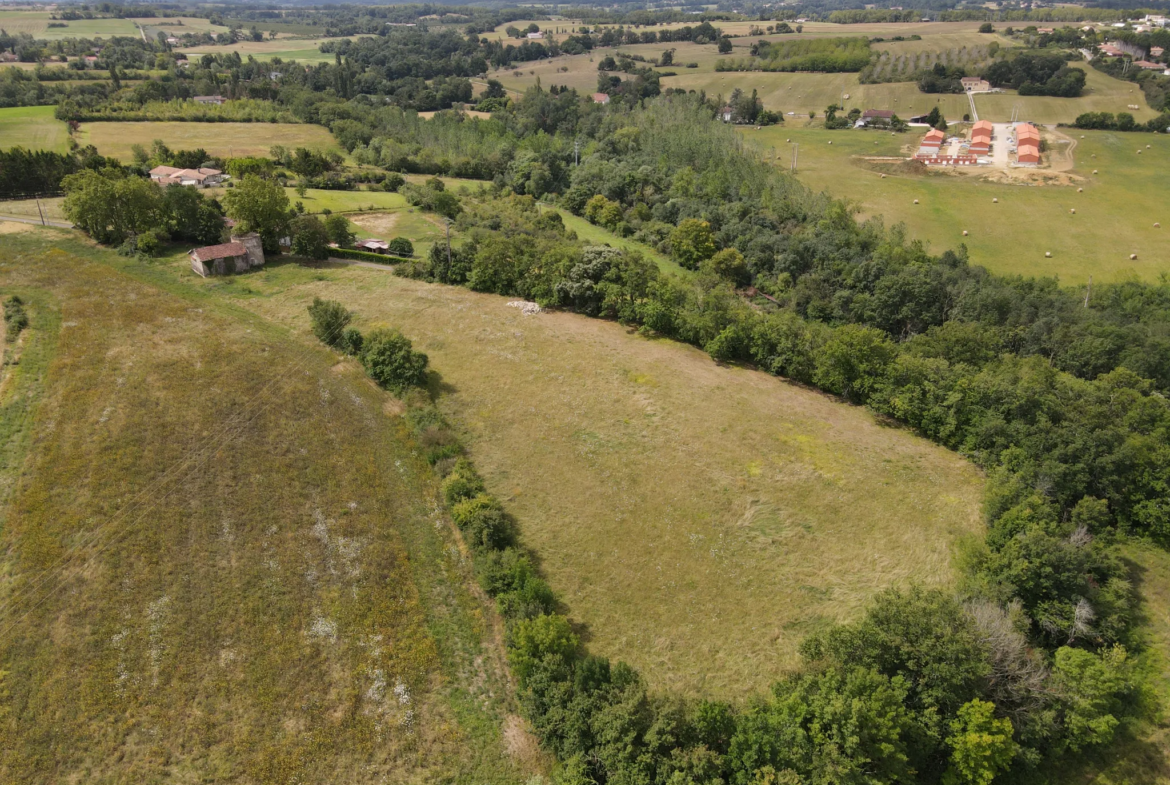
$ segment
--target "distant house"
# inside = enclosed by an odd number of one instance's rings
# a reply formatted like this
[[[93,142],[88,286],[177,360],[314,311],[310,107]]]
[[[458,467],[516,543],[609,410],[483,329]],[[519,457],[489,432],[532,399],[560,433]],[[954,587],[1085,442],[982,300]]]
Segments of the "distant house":
[[[946,136],[945,132],[935,129],[931,129],[925,136],[921,143],[921,147],[940,147]]]
[[[1162,70],[1165,66],[1161,64],[1143,60],[1136,60],[1133,64],[1138,67],[1145,70]]]
[[[15,62],[18,60],[18,56],[13,52],[5,51],[0,53],[0,62]]]
[[[971,153],[978,154],[987,154],[990,150],[993,132],[993,125],[989,121],[983,120],[975,122],[972,128],[969,149]]]
[[[544,36],[544,32],[529,32],[526,37],[529,40],[543,40]]]
[[[202,276],[241,273],[264,265],[265,260],[261,240],[258,234],[253,233],[239,236],[232,235],[231,242],[194,249],[189,252],[193,271]]]
[[[184,58],[179,58],[175,60],[175,66],[178,68],[185,68],[189,66],[189,61]]]
[[[90,55],[88,56],[84,56],[84,60],[87,64],[92,65],[96,64],[99,58],[95,55]]]
[[[219,95],[211,95],[209,96],[196,96],[192,99],[197,103],[206,104],[221,105],[225,103],[227,99]]]
[[[1125,55],[1125,52],[1113,44],[1106,43],[1099,46],[1100,53],[1110,57],[1119,57]]]
[[[1036,127],[1028,123],[1023,123],[1016,126],[1017,150],[1017,162],[1021,164],[1038,164],[1040,160],[1040,134]]]
[[[610,98],[609,94],[597,92],[592,95],[592,99],[595,104],[607,104],[610,102]]]
[[[734,115],[732,107],[728,105],[724,105],[719,112],[720,119],[724,122],[731,122]]]
[[[1155,46],[1150,48],[1150,56],[1155,57],[1161,57],[1164,53],[1164,48],[1159,46]]]
[[[163,185],[177,184],[186,186],[205,187],[219,184],[226,178],[220,170],[207,167],[201,167],[197,169],[180,169],[168,166],[158,166],[151,170],[149,174],[152,180]]]
[[[167,44],[172,45],[176,45],[179,43],[179,39],[173,36],[165,38]]]
[[[274,81],[278,81],[283,75],[283,73],[278,71],[274,71],[269,73],[270,80]]]
[[[1038,28],[1037,32],[1040,34],[1050,34],[1055,32],[1054,28]]]
[[[890,110],[867,109],[863,112],[854,127],[866,127],[872,125],[884,126],[889,124],[895,115],[894,111]]]
[[[974,76],[970,77],[962,77],[960,81],[964,90],[968,92],[986,92],[991,90],[991,86],[989,82],[979,77]]]
[[[353,247],[358,250],[374,253],[386,253],[389,248],[388,242],[380,239],[372,238],[357,241]]]

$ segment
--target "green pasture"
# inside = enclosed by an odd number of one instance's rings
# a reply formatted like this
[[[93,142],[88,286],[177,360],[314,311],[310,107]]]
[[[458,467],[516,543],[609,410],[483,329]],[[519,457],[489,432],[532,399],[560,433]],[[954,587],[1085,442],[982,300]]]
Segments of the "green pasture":
[[[33,150],[45,150],[63,153],[68,150],[68,134],[66,124],[54,117],[55,106],[37,106],[35,107],[17,107],[0,109],[0,149],[6,150],[18,146]]]
[[[85,38],[125,36],[140,36],[138,28],[131,19],[114,19],[52,20],[50,11],[32,10],[0,10],[0,27],[11,34],[20,33],[29,33],[38,39],[53,40],[68,38]],[[59,21],[67,27],[48,28],[48,24],[52,21]]]
[[[799,144],[798,177],[814,189],[853,201],[862,216],[882,216],[887,224],[906,223],[910,237],[927,241],[935,253],[966,243],[972,261],[999,273],[1032,276],[1058,276],[1064,284],[1081,284],[1091,275],[1097,283],[1133,277],[1152,281],[1170,270],[1166,231],[1170,231],[1170,200],[1157,196],[1165,193],[1164,175],[1170,165],[1170,139],[1164,135],[1108,132],[1070,133],[1075,143],[1074,185],[1015,185],[989,182],[977,176],[933,173],[918,176],[887,171],[885,179],[878,170],[867,166],[858,156],[904,156],[918,135],[780,127],[743,131],[746,138],[759,144],[777,165],[787,168],[791,162],[791,142]]]

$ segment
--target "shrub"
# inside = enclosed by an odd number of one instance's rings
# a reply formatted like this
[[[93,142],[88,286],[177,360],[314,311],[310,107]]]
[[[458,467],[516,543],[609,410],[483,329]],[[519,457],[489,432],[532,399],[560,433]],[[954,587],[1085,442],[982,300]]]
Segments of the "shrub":
[[[510,654],[513,670],[522,685],[539,663],[549,656],[558,656],[567,661],[571,661],[577,652],[579,642],[566,617],[554,613],[518,622],[512,630]]]
[[[362,362],[368,374],[382,387],[397,392],[402,392],[413,386],[421,386],[425,384],[428,359],[425,354],[413,351],[411,341],[398,331],[385,328],[378,328],[371,332],[365,339],[361,357]]]
[[[388,246],[389,253],[403,257],[412,257],[414,252],[413,244],[407,239],[400,236],[389,241]]]
[[[352,318],[352,314],[340,302],[315,298],[313,302],[308,308],[313,334],[324,343],[335,348],[342,348],[343,332]]]
[[[451,508],[452,518],[463,533],[470,546],[477,550],[496,550],[506,545],[509,539],[509,527],[506,514],[499,502],[494,497],[482,493],[460,502]]]
[[[23,302],[18,296],[12,295],[4,302],[4,317],[9,341],[14,340],[16,336],[28,326],[29,321],[23,306]]]
[[[442,491],[444,499],[448,506],[453,506],[463,501],[474,497],[484,492],[484,485],[474,468],[466,459],[460,459],[442,484]]]
[[[397,192],[406,182],[405,178],[400,174],[396,172],[392,172],[387,174],[385,178],[382,182],[382,188],[388,192]]]
[[[347,354],[355,356],[360,355],[364,342],[364,338],[361,332],[355,328],[351,327],[347,327],[342,333],[342,335],[339,347]]]

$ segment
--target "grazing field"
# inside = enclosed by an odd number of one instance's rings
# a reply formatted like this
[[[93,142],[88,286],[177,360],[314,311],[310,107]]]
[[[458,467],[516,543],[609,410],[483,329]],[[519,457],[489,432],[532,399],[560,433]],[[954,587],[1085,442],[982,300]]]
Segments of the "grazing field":
[[[50,198],[4,201],[0,201],[0,215],[14,216],[18,217],[38,219],[42,216],[47,219],[62,221],[66,219],[62,208],[64,197],[50,197]]]
[[[150,17],[138,18],[132,20],[145,29],[148,38],[154,39],[159,31],[163,31],[169,35],[180,36],[185,33],[191,33],[196,34],[205,32],[218,34],[230,32],[230,28],[222,25],[213,24],[206,18],[184,17],[178,16],[176,17],[162,17],[154,18]]]
[[[109,121],[82,123],[78,136],[79,145],[93,144],[103,155],[115,157],[124,162],[132,161],[132,146],[138,144],[149,150],[153,140],[160,139],[173,149],[205,149],[210,155],[232,157],[260,155],[267,156],[272,145],[282,145],[290,149],[305,147],[321,151],[340,149],[328,129],[318,125],[277,123],[218,123],[154,121],[148,122]]]
[[[382,323],[402,328],[425,353],[451,390],[439,402],[462,429],[490,488],[517,517],[521,540],[532,549],[595,652],[626,660],[643,670],[653,687],[731,698],[765,686],[796,661],[796,642],[827,622],[854,616],[877,588],[916,581],[935,586],[951,581],[950,548],[956,537],[980,529],[981,478],[976,470],[958,456],[875,420],[870,413],[755,371],[718,366],[698,350],[668,341],[647,340],[614,323],[557,312],[526,318],[504,298],[398,278],[386,271],[347,267],[310,276],[287,266],[236,279],[237,302],[297,332],[308,330],[304,307],[316,296],[338,299],[360,315],[360,328]],[[192,279],[179,258],[171,269],[193,285],[231,295],[232,286]]]
[[[17,107],[0,109],[0,149],[6,150],[18,146],[33,150],[44,150],[61,153],[68,152],[68,129],[65,123],[54,118],[55,106],[37,106],[35,107]]]
[[[509,760],[501,728],[512,699],[492,617],[480,602],[450,525],[436,514],[437,481],[396,416],[383,414],[394,404],[354,366],[337,367],[335,355],[190,290],[180,297],[155,264],[131,262],[62,231],[36,230],[7,235],[0,251],[0,290],[20,293],[30,304],[32,324],[22,340],[50,342],[41,385],[18,390],[39,396],[25,459],[3,463],[19,475],[0,529],[0,664],[4,729],[0,768],[12,782],[158,782],[206,778],[242,782],[521,782],[532,774]],[[0,421],[12,412],[12,395],[0,402]]]
[[[279,38],[275,40],[268,40],[260,42],[242,41],[221,46],[211,46],[195,47],[187,51],[191,55],[196,56],[206,54],[225,54],[229,52],[238,52],[245,60],[249,54],[259,59],[278,57],[284,60],[295,60],[303,63],[334,62],[335,54],[322,53],[319,48],[322,42],[342,40],[335,38]],[[358,38],[363,36],[354,36],[350,38]]]
[[[65,27],[48,28],[48,24],[52,21],[50,12],[37,10],[0,10],[0,27],[11,34],[20,33],[28,33],[38,39],[55,40],[66,38],[85,38],[125,36],[140,36],[139,29],[130,19],[118,19],[114,18],[62,21]]]
[[[563,209],[556,211],[561,215],[564,225],[577,233],[578,237],[587,242],[600,245],[608,245],[618,248],[640,252],[645,257],[655,262],[662,271],[685,275],[684,269],[673,260],[645,244],[616,235],[603,227],[592,224],[583,218]]]
[[[904,221],[911,237],[929,241],[935,253],[966,243],[972,261],[999,273],[1059,277],[1064,284],[1082,284],[1092,275],[1095,281],[1117,281],[1133,276],[1152,281],[1170,271],[1166,232],[1170,230],[1170,200],[1155,196],[1166,193],[1163,174],[1170,165],[1170,138],[1165,135],[1067,130],[1075,142],[1075,167],[1069,172],[1068,185],[1019,185],[989,182],[973,175],[907,174],[889,168],[883,180],[879,171],[865,166],[859,156],[899,156],[919,135],[777,127],[743,132],[746,138],[760,145],[779,166],[789,167],[792,152],[787,139],[799,144],[799,178],[815,189],[854,201],[863,216],[882,216],[888,225]]]

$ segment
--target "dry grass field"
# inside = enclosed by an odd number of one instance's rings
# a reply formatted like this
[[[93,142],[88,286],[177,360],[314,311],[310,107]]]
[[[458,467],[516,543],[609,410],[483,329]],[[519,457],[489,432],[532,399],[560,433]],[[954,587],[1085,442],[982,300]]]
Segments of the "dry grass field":
[[[103,155],[115,157],[129,163],[133,158],[132,146],[138,144],[149,150],[154,139],[161,139],[172,149],[204,149],[211,155],[228,157],[267,156],[272,145],[282,145],[290,149],[305,147],[322,151],[341,148],[328,130],[321,126],[305,124],[271,123],[134,122],[105,121],[82,124],[78,136],[79,145],[93,144]]]
[[[393,403],[355,367],[335,367],[335,355],[187,288],[185,297],[170,292],[156,265],[127,261],[65,232],[39,229],[6,235],[0,250],[0,292],[18,293],[30,303],[29,346],[49,346],[0,397],[0,431],[8,436],[33,423],[24,457],[6,454],[2,468],[15,485],[0,526],[0,715],[4,717],[0,764],[5,780],[22,783],[208,781],[271,782],[520,782],[529,776],[507,757],[500,726],[511,701],[497,645],[484,645],[486,609],[474,596],[468,567],[437,507],[435,477],[415,452],[402,421],[382,413]]]
[[[950,546],[958,536],[979,530],[979,473],[961,458],[901,430],[880,424],[869,413],[758,372],[717,366],[697,349],[638,337],[619,325],[563,313],[524,317],[503,298],[397,278],[388,272],[352,267],[312,272],[287,265],[230,282],[193,280],[179,258],[170,269],[192,285],[213,290],[291,330],[307,331],[306,306],[315,295],[339,300],[358,313],[362,329],[380,323],[402,328],[430,358],[449,390],[440,403],[463,430],[488,485],[517,517],[522,539],[533,550],[594,651],[629,661],[643,670],[655,688],[730,697],[767,685],[794,661],[799,639],[829,621],[853,617],[876,589],[915,581],[936,586],[951,580]]]
[[[799,145],[799,178],[813,188],[854,202],[862,216],[882,216],[888,225],[905,222],[911,237],[928,241],[935,253],[966,243],[972,261],[999,273],[1059,277],[1063,284],[1082,285],[1091,274],[1096,282],[1118,281],[1134,276],[1151,281],[1170,273],[1170,256],[1166,252],[1166,233],[1170,224],[1170,201],[1157,195],[1165,193],[1164,174],[1170,164],[1170,137],[1157,134],[1065,130],[1075,144],[1073,167],[1060,178],[1062,184],[1041,185],[989,181],[978,176],[930,172],[921,175],[897,166],[886,168],[864,165],[863,156],[904,156],[921,133],[893,135],[879,132],[778,126],[759,130],[743,129],[744,137],[758,144],[770,159],[786,169],[791,164],[792,142]],[[1054,145],[1054,150],[1066,151],[1070,145]]]

